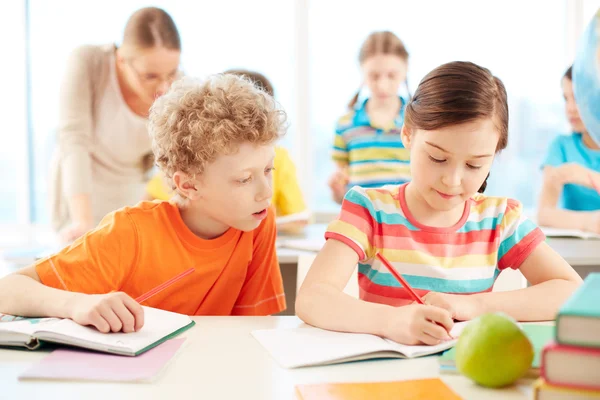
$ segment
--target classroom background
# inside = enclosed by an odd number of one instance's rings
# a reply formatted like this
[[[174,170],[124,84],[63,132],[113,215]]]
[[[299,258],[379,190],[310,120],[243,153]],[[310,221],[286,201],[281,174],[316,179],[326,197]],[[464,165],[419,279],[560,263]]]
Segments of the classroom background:
[[[578,38],[600,4],[598,0],[575,0],[481,1],[469,0],[387,1],[375,0],[367,2],[291,0],[229,0],[190,2],[182,0],[159,1],[125,0],[89,3],[71,0],[12,0],[3,3],[3,22],[0,26],[4,55],[0,73],[4,78],[4,93],[0,100],[3,128],[0,132],[0,224],[48,224],[47,188],[49,163],[54,148],[58,114],[58,94],[67,56],[77,45],[119,42],[126,20],[134,10],[147,6],[161,7],[171,14],[180,31],[183,49],[181,67],[186,75],[202,76],[232,68],[243,68],[260,71],[274,83],[277,98],[288,114],[289,129],[281,144],[288,149],[297,166],[298,176],[306,200],[317,221],[328,221],[340,208],[332,199],[326,181],[334,169],[330,155],[336,119],[345,112],[348,101],[359,87],[360,72],[357,60],[358,46],[371,31],[391,30],[403,40],[410,54],[408,82],[409,90],[414,90],[422,77],[437,65],[454,60],[468,60],[485,66],[502,79],[507,88],[510,112],[509,147],[501,154],[492,170],[486,194],[518,198],[526,208],[535,208],[541,179],[540,164],[551,140],[558,134],[569,133],[560,84],[562,74],[573,61]],[[437,26],[433,34],[429,26]]]

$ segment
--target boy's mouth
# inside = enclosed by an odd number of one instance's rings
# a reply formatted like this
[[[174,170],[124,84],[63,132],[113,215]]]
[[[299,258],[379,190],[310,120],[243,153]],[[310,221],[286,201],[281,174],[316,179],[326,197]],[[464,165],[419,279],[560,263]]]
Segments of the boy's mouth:
[[[266,218],[267,214],[267,210],[266,208],[258,212],[252,214],[255,218],[261,220],[265,218]]]

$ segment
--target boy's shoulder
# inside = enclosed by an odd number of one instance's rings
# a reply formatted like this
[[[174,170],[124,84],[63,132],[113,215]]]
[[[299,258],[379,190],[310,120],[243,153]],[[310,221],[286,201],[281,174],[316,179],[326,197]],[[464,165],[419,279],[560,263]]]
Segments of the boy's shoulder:
[[[110,226],[110,230],[129,230],[132,228],[137,231],[147,232],[149,227],[154,231],[161,228],[161,225],[166,225],[171,223],[176,216],[175,214],[178,210],[177,205],[167,201],[155,200],[153,201],[143,201],[134,206],[127,206],[107,214],[100,223],[98,227],[105,227]]]
[[[177,204],[169,201],[153,200],[155,201],[143,201],[132,207],[125,207],[109,214],[102,220],[101,225],[113,225],[111,230],[122,231],[129,231],[133,229],[138,237],[149,236],[155,237],[158,232],[177,232],[182,235],[193,235],[190,230],[185,228],[185,224],[181,218]],[[273,236],[273,241],[275,240],[276,232],[276,219],[275,212],[273,207],[269,207],[267,216],[258,227],[250,231],[240,231],[236,229],[234,236],[238,238],[238,243],[249,243]]]

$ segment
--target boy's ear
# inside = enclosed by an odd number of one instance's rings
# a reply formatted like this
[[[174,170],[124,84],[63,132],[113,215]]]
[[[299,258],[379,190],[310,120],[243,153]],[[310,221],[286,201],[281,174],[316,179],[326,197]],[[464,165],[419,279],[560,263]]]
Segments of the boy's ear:
[[[405,148],[410,149],[411,146],[412,134],[411,130],[405,125],[404,124],[401,130],[401,140]]]
[[[173,176],[173,180],[175,185],[176,192],[188,199],[194,200],[200,197],[200,192],[197,186],[197,182],[189,177],[188,175],[180,171],[176,171]]]

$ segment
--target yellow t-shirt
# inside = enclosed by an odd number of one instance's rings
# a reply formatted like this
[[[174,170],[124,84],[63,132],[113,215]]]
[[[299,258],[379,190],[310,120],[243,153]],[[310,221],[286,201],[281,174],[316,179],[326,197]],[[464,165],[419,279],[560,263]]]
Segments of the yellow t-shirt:
[[[276,147],[275,152],[273,178],[273,195],[272,202],[275,207],[277,216],[283,216],[298,213],[306,210],[306,206],[297,179],[295,166],[290,157],[288,152],[284,148]],[[147,186],[147,193],[155,199],[168,200],[172,194],[163,179],[162,175],[158,172],[150,181]]]

